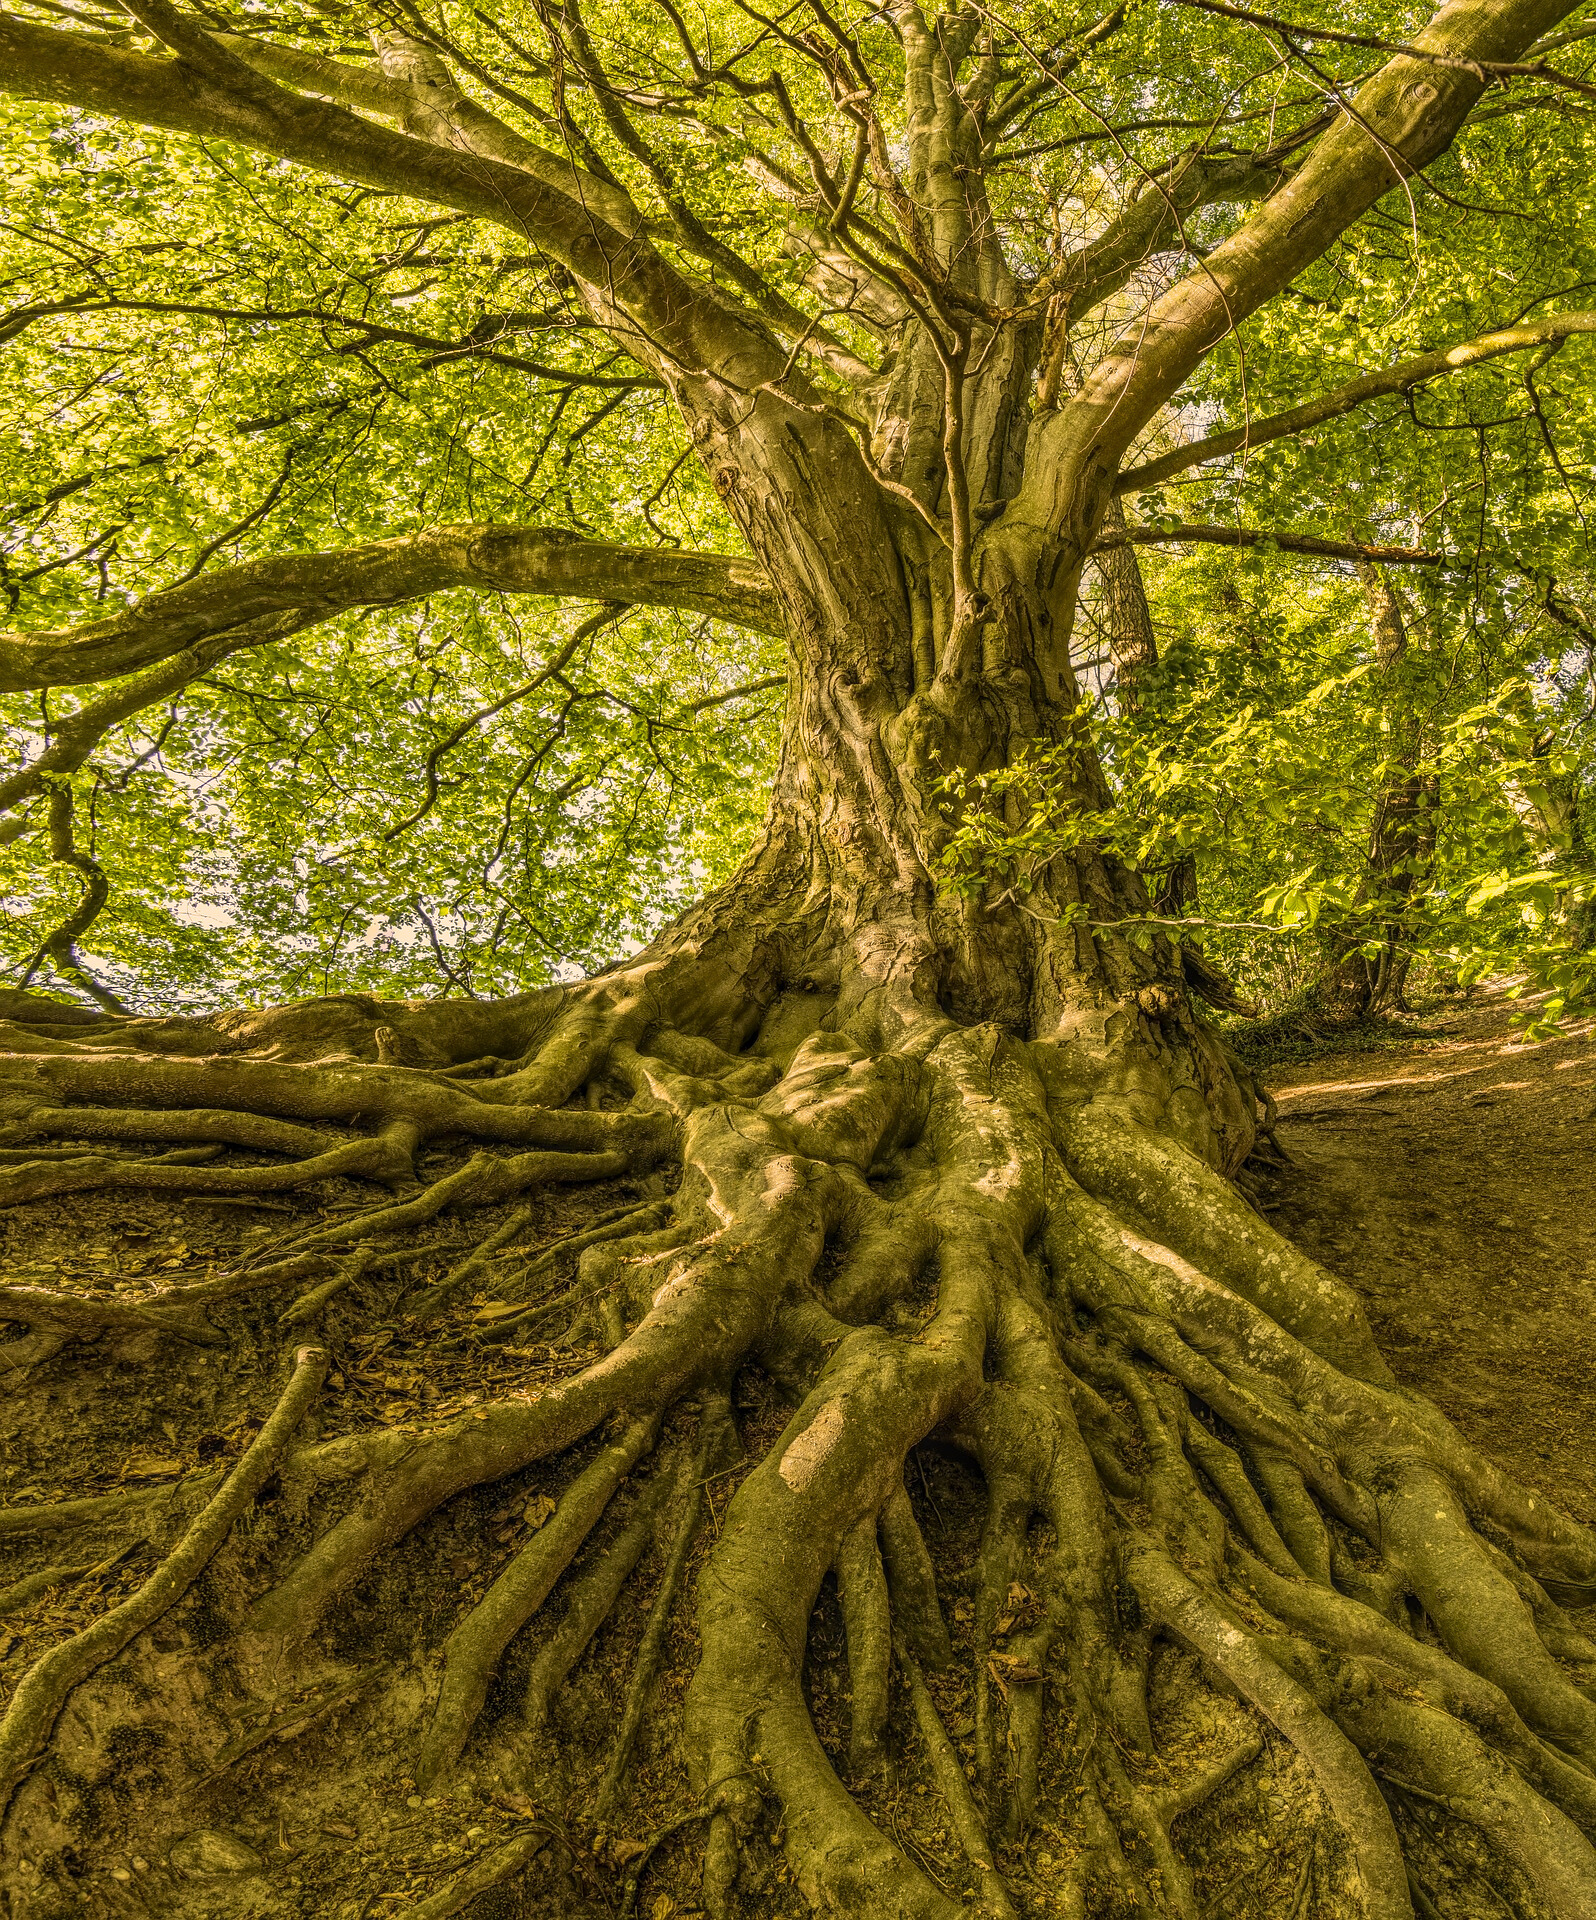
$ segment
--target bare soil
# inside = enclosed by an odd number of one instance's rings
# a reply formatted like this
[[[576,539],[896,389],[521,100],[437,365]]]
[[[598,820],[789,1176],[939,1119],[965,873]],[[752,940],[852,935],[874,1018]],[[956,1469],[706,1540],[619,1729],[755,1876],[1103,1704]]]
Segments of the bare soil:
[[[1265,1071],[1280,1108],[1279,1137],[1294,1164],[1271,1182],[1264,1201],[1271,1223],[1362,1294],[1377,1337],[1398,1379],[1430,1396],[1471,1441],[1493,1454],[1516,1479],[1545,1492],[1586,1524],[1596,1524],[1596,1196],[1591,1185],[1596,1139],[1596,1033],[1589,1023],[1562,1039],[1526,1043],[1513,1028],[1514,1004],[1498,995],[1469,1004],[1442,1002],[1369,1051],[1331,1053]]]

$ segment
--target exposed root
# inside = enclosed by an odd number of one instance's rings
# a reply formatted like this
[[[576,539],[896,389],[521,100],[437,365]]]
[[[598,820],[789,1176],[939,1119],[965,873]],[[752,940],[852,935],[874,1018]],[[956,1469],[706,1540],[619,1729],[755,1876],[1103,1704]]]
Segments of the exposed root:
[[[21,1611],[52,1590],[94,1573],[97,1569],[93,1562],[79,1565],[48,1566],[13,1583],[0,1591],[0,1619]]]
[[[703,1513],[705,1472],[715,1441],[723,1435],[726,1415],[723,1405],[706,1409],[699,1446],[685,1457],[676,1503],[679,1510],[674,1538],[634,1662],[620,1722],[595,1803],[595,1818],[601,1826],[611,1817],[624,1780],[644,1714],[648,1710],[687,1558]]]
[[[544,1732],[552,1700],[596,1632],[609,1617],[624,1586],[653,1541],[659,1513],[672,1488],[671,1475],[658,1471],[636,1502],[622,1530],[598,1552],[569,1588],[565,1612],[558,1626],[541,1647],[528,1676],[524,1715],[535,1745],[534,1772],[542,1771],[536,1745]]]
[[[602,1450],[567,1491],[550,1520],[495,1581],[484,1599],[451,1634],[445,1646],[445,1669],[436,1709],[417,1764],[416,1776],[421,1785],[430,1785],[457,1757],[484,1702],[496,1663],[511,1639],[541,1605],[636,1462],[653,1445],[657,1423],[639,1419]]]
[[[421,1319],[433,1317],[464,1286],[489,1269],[494,1254],[510,1244],[524,1232],[532,1217],[531,1208],[521,1207],[512,1212],[508,1219],[482,1242],[442,1280],[405,1303],[410,1317]]]
[[[1358,1750],[1296,1681],[1256,1645],[1253,1636],[1226,1618],[1223,1611],[1185,1579],[1163,1551],[1138,1543],[1127,1556],[1127,1572],[1150,1615],[1189,1646],[1283,1733],[1309,1764],[1352,1847],[1359,1876],[1364,1909],[1371,1920],[1408,1920],[1407,1871],[1389,1812]]]
[[[135,1307],[37,1287],[0,1287],[0,1320],[12,1320],[64,1337],[113,1329],[169,1332],[177,1337],[201,1345],[225,1345],[227,1339],[200,1317],[164,1306]]]
[[[855,1777],[863,1777],[885,1763],[883,1740],[888,1719],[891,1636],[891,1613],[874,1516],[857,1524],[843,1542],[837,1561],[838,1590],[844,1622],[851,1687],[850,1765]]]
[[[908,1645],[923,1664],[939,1672],[953,1663],[953,1653],[946,1622],[937,1593],[934,1568],[905,1490],[900,1483],[890,1491],[880,1513],[880,1535],[893,1612]]]
[[[152,1575],[130,1597],[79,1634],[46,1653],[23,1677],[0,1723],[0,1813],[40,1753],[72,1688],[109,1660],[183,1596],[226,1539],[233,1526],[278,1465],[298,1423],[319,1391],[329,1363],[325,1350],[307,1347],[295,1354],[292,1376],[270,1419],[209,1503]]]
[[[533,1830],[486,1854],[442,1889],[417,1904],[401,1910],[403,1920],[446,1920],[462,1911],[481,1895],[506,1884],[525,1872],[549,1844],[549,1836],[544,1832]]]
[[[993,1849],[953,1747],[912,1652],[901,1642],[897,1653],[908,1684],[916,1723],[934,1779],[965,1855],[976,1870],[981,1890],[981,1912],[1010,1920],[1015,1910],[994,1861]]]
[[[1235,1816],[1265,1750],[1297,1771],[1314,1827],[1276,1889],[1283,1915],[1405,1920],[1416,1908],[1483,1915],[1487,1865],[1533,1891],[1538,1920],[1589,1920],[1596,1907],[1596,1646],[1568,1610],[1596,1602],[1596,1540],[1471,1450],[1430,1405],[1393,1384],[1352,1295],[1272,1233],[1200,1154],[1159,1134],[1147,1092],[1121,1093],[1098,1063],[891,1001],[802,994],[761,1039],[739,974],[666,965],[530,1005],[499,1026],[473,1012],[429,1026],[387,1009],[377,1056],[313,1063],[241,1053],[197,1061],[98,1020],[69,1028],[76,1051],[18,1049],[5,1069],[13,1196],[210,1179],[245,1193],[328,1179],[388,1182],[394,1197],[322,1220],[219,1273],[123,1304],[52,1288],[6,1288],[0,1306],[50,1352],[97,1332],[180,1335],[204,1367],[245,1318],[362,1326],[374,1273],[447,1251],[445,1277],[379,1306],[388,1329],[439,1321],[439,1366],[480,1364],[484,1340],[525,1382],[427,1432],[397,1428],[287,1444],[327,1362],[303,1356],[289,1391],[238,1467],[59,1506],[0,1509],[0,1536],[145,1535],[209,1500],[140,1591],[33,1668],[0,1731],[9,1792],[44,1746],[67,1690],[173,1604],[272,1471],[285,1498],[227,1618],[246,1673],[284,1672],[335,1641],[360,1582],[396,1580],[411,1533],[464,1527],[513,1475],[546,1475],[554,1507],[449,1630],[414,1778],[432,1796],[487,1775],[617,1835],[645,1774],[671,1628],[693,1577],[700,1654],[679,1724],[709,1913],[731,1916],[772,1857],[816,1911],[925,1920],[1027,1908],[1038,1826],[1056,1851],[1044,1890],[1074,1915],[1222,1913],[1233,1896],[1192,1838]],[[584,1654],[618,1615],[638,1634],[628,1682],[584,1760],[550,1751],[554,1703],[584,1685]],[[332,1677],[209,1751],[216,1774],[383,1697],[334,1657]],[[680,1182],[645,1186],[530,1256],[549,1183],[649,1175],[679,1154]],[[898,1844],[882,1811],[913,1773],[934,1786],[964,1861]],[[450,1914],[526,1869],[549,1837],[543,1828],[486,1853],[412,1913]],[[951,1589],[949,1530],[907,1490],[929,1453],[973,1487]],[[730,1430],[726,1397],[753,1382],[747,1465],[708,1540],[703,1515]],[[818,1607],[847,1652],[847,1735],[818,1711],[812,1633]],[[161,1167],[72,1145],[142,1138],[193,1142],[252,1162]],[[0,1592],[0,1614],[83,1575],[100,1541]],[[473,1736],[501,1667],[523,1706],[492,1739]],[[463,1240],[421,1235],[448,1208],[465,1214]],[[1210,1729],[1187,1741],[1159,1688]],[[31,1781],[13,1818],[44,1819]],[[416,1700],[392,1712],[413,1741]],[[491,1080],[449,1072],[490,1058]]]

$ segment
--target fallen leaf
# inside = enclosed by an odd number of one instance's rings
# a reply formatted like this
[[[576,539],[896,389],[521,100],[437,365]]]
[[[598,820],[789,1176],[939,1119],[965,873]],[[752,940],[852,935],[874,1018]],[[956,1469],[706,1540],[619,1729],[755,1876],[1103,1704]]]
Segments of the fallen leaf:
[[[523,1518],[528,1528],[535,1530],[541,1527],[555,1511],[556,1503],[549,1495],[541,1494],[530,1498],[523,1512]]]
[[[1029,1684],[1041,1681],[1046,1677],[1042,1671],[1017,1656],[998,1653],[992,1655],[988,1662],[989,1670],[1001,1689],[1006,1690],[1007,1684]]]
[[[522,1310],[522,1302],[498,1301],[484,1306],[472,1316],[474,1323],[489,1323],[512,1316]]]
[[[505,1791],[493,1793],[490,1797],[493,1804],[521,1817],[529,1819],[536,1817],[537,1807],[522,1793]]]
[[[616,1864],[623,1866],[648,1850],[645,1843],[634,1839],[619,1839],[613,1842],[611,1849],[612,1856]]]

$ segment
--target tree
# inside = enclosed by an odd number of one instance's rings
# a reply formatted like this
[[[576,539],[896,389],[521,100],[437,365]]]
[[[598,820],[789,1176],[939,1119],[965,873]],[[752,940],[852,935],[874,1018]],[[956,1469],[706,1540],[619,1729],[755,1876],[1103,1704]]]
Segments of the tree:
[[[362,1578],[468,1491],[574,1455],[555,1511],[450,1624],[419,1721],[406,1684],[385,1701],[424,1789],[499,1764],[473,1736],[501,1658],[569,1568],[565,1614],[534,1663],[533,1724],[656,1531],[667,1563],[596,1809],[613,1817],[709,1479],[750,1453],[694,1584],[699,1657],[680,1723],[709,1911],[733,1913],[772,1842],[811,1908],[860,1915],[1014,1911],[1004,1866],[1042,1811],[1062,1837],[1062,1911],[1201,1910],[1173,1825],[1255,1753],[1245,1729],[1264,1722],[1301,1757],[1323,1809],[1303,1885],[1326,1913],[1496,1912],[1500,1883],[1528,1910],[1570,1917],[1596,1909],[1596,1649],[1564,1611],[1596,1600],[1596,1539],[1475,1451],[1380,1359],[1355,1295],[1262,1224],[1230,1182],[1259,1137],[1259,1091],[1193,997],[1139,876],[1098,830],[1112,798],[1069,655],[1079,583],[1115,501],[1193,463],[1596,328],[1583,309],[1497,327],[1211,439],[1171,447],[1188,382],[1365,216],[1413,203],[1487,91],[1531,82],[1555,102],[1591,88],[1551,63],[1571,0],[1454,0],[1419,31],[1301,27],[1208,0],[1190,15],[1113,10],[1093,24],[973,6],[710,16],[534,5],[523,17],[384,11],[364,51],[337,12],[226,18],[127,0],[128,16],[0,20],[6,88],[92,126],[129,121],[337,180],[512,236],[579,325],[660,390],[747,553],[676,552],[514,524],[430,524],[336,549],[215,557],[268,519],[293,463],[201,549],[189,577],[99,618],[6,637],[11,688],[95,687],[3,787],[5,802],[47,801],[53,849],[93,888],[59,794],[116,725],[334,617],[461,588],[693,611],[783,636],[787,701],[767,816],[738,871],[630,956],[586,978],[490,1001],[341,995],[245,1013],[136,1018],[13,995],[5,1087],[12,1204],[93,1190],[253,1196],[359,1179],[391,1194],[300,1234],[288,1252],[132,1308],[12,1287],[3,1310],[34,1329],[11,1359],[45,1366],[121,1314],[204,1343],[208,1307],[316,1281],[281,1317],[300,1325],[446,1211],[494,1223],[475,1254],[406,1307],[432,1315],[520,1230],[519,1197],[544,1185],[680,1174],[675,1187],[583,1233],[572,1333],[598,1350],[533,1398],[510,1393],[431,1432],[294,1438],[330,1364],[325,1347],[299,1349],[277,1409],[235,1468],[184,1484],[196,1517],[127,1602],[30,1669],[0,1725],[12,1847],[42,1855],[58,1820],[64,1704],[190,1588],[273,1472],[301,1508],[223,1606],[233,1670],[266,1701],[286,1660],[312,1662]],[[957,1451],[986,1490],[969,1621],[950,1626],[906,1467],[927,1443]],[[966,1906],[897,1841],[881,1808],[888,1749],[918,1755],[966,1855]],[[1232,1738],[1204,1770],[1163,1785],[1148,1698],[1153,1673],[1179,1697],[1223,1699]],[[834,1574],[852,1693],[846,1763],[822,1745],[804,1686],[810,1620]],[[1046,764],[1048,829],[1022,876],[948,872],[960,832],[1028,828],[1025,767]],[[1419,544],[1278,530],[1280,551],[1422,567]],[[1094,103],[1098,57],[1107,106],[1198,137],[1144,167]],[[699,182],[702,141],[763,195],[758,217]],[[957,1658],[974,1689],[967,1770],[940,1709]],[[1102,159],[1070,184],[1030,162],[1077,139],[1083,119]],[[129,1522],[136,1497],[86,1511],[6,1516],[9,1529]],[[1255,533],[1176,521],[1106,536],[1241,544]],[[736,1420],[736,1382],[769,1380],[780,1418]],[[549,685],[594,630],[587,621],[526,679]],[[180,1616],[190,1673],[212,1674],[191,1615]],[[1325,75],[1326,47],[1370,68],[1356,82]],[[506,357],[513,316],[468,342]],[[106,1151],[129,1140],[176,1144],[177,1158]],[[52,950],[74,965],[81,907]]]

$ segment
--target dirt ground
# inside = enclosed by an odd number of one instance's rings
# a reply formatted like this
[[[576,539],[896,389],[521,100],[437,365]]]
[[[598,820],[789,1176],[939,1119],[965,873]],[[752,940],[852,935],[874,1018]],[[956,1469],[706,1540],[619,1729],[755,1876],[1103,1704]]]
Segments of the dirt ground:
[[[282,1920],[298,1916],[571,1920],[623,1913],[693,1920],[702,1845],[677,1751],[682,1691],[697,1654],[691,1607],[677,1609],[630,1789],[607,1822],[594,1823],[593,1798],[660,1573],[652,1555],[554,1704],[547,1751],[530,1753],[518,1706],[546,1619],[513,1644],[487,1707],[474,1772],[451,1791],[417,1792],[412,1759],[449,1623],[542,1522],[573,1466],[567,1457],[451,1503],[361,1584],[337,1633],[265,1706],[237,1686],[224,1652],[243,1605],[307,1539],[305,1516],[271,1492],[164,1626],[77,1692],[54,1758],[21,1793],[0,1854],[3,1920]],[[1441,1004],[1351,1050],[1266,1065],[1290,1162],[1260,1195],[1271,1221],[1362,1291],[1390,1363],[1517,1476],[1596,1524],[1596,1216],[1587,1169],[1596,1133],[1596,1036],[1523,1044],[1501,998]],[[247,1295],[213,1314],[221,1345],[192,1345],[139,1332],[70,1348],[0,1390],[0,1510],[149,1489],[148,1519],[60,1537],[0,1527],[0,1585],[50,1577],[0,1594],[0,1705],[31,1662],[137,1587],[178,1533],[178,1485],[232,1464],[281,1390],[282,1304]],[[594,1356],[581,1342],[480,1344],[496,1313],[490,1286],[422,1328],[399,1309],[405,1286],[441,1278],[461,1255],[460,1222],[443,1219],[408,1250],[403,1276],[373,1273],[317,1315],[335,1364],[315,1420],[322,1438],[377,1425],[423,1431],[498,1394],[536,1392]],[[0,1278],[136,1303],[254,1257],[361,1198],[333,1186],[274,1206],[85,1195],[0,1213]],[[1331,1911],[1314,1791],[1288,1747],[1269,1734],[1181,1837],[1205,1912],[1246,1920]],[[955,1646],[965,1651],[983,1506],[978,1485],[956,1458],[926,1447],[910,1487],[944,1582]],[[902,1765],[862,1793],[870,1812],[951,1892],[969,1892],[965,1863],[898,1701],[887,1736]],[[805,1679],[821,1740],[846,1778],[848,1676],[837,1600],[828,1583],[814,1622]],[[1154,1664],[1154,1718],[1160,1764],[1182,1778],[1235,1739],[1225,1712],[1185,1721],[1173,1649]],[[612,1209],[651,1197],[624,1184],[539,1197],[504,1262],[525,1264]],[[1059,1913],[1051,1803],[1067,1804],[1068,1778],[1047,1772],[1040,1825],[999,1862],[1026,1919]],[[760,1843],[743,1889],[750,1920],[796,1920],[802,1907],[777,1849]],[[742,1379],[734,1408],[749,1462],[760,1457],[787,1417],[767,1381]],[[933,1686],[962,1756],[969,1757],[968,1659]],[[696,1575],[741,1476],[735,1469],[713,1479],[688,1573]],[[507,1847],[533,1858],[513,1882],[475,1896],[473,1873]],[[188,1668],[193,1646],[209,1647],[202,1699]],[[177,1735],[158,1732],[182,1698]]]
[[[1429,1395],[1470,1439],[1587,1524],[1596,1524],[1596,1192],[1591,1181],[1596,1138],[1596,1034],[1589,1023],[1562,1039],[1526,1043],[1513,1031],[1511,1002],[1496,997],[1426,1009],[1375,1051],[1331,1053],[1264,1072],[1280,1106],[1279,1137],[1294,1165],[1270,1183],[1265,1203],[1272,1224],[1362,1293],[1378,1340],[1399,1380]]]

